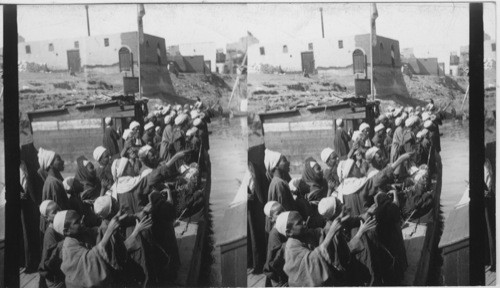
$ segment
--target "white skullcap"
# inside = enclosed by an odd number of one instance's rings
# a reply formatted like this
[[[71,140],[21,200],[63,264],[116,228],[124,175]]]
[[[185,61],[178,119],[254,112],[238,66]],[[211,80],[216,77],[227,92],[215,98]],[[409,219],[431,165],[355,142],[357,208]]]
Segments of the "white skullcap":
[[[38,160],[40,167],[44,170],[46,170],[52,163],[55,157],[55,153],[54,151],[46,150],[40,147],[39,149],[38,156]]]
[[[425,121],[429,119],[430,119],[430,113],[428,112],[423,112],[421,116],[422,120]]]
[[[433,122],[430,120],[428,120],[424,122],[424,126],[425,128],[429,128],[432,126]]]
[[[136,121],[132,121],[129,126],[129,129],[132,130],[135,128],[140,126],[140,124]]]
[[[394,116],[393,115],[391,112],[386,112],[388,113],[385,113],[386,118],[390,118]]]
[[[358,141],[361,137],[361,132],[357,130],[355,132],[354,130],[352,137],[352,141],[354,142]]]
[[[293,178],[289,183],[289,187],[291,192],[296,192],[298,188],[299,184],[301,180],[301,178]]]
[[[91,162],[87,160],[83,160],[82,162],[84,167],[85,167]]]
[[[398,107],[400,108],[395,109],[393,113],[393,116],[396,117],[400,114],[401,114],[403,109],[402,107]]]
[[[187,114],[183,113],[184,114],[181,114],[175,118],[175,125],[180,125],[184,123],[188,118]]]
[[[368,128],[369,130],[370,126],[368,124],[363,122],[359,127],[359,131],[361,132],[366,129]]]
[[[155,126],[154,125],[152,122],[148,122],[144,127],[144,131],[147,131]]]
[[[149,145],[144,145],[146,146],[141,147],[138,152],[138,156],[139,158],[143,158],[147,156],[148,152],[153,148]]]
[[[202,123],[202,120],[199,118],[197,118],[193,121],[193,125],[197,127],[201,125],[200,124]]]
[[[408,118],[408,114],[405,112],[403,112],[401,116],[402,119],[405,120]]]
[[[365,159],[369,162],[372,160],[375,155],[380,149],[377,147],[372,147],[366,151],[365,155]]]
[[[393,112],[395,110],[394,107],[390,106],[388,106],[387,109],[388,112]]]
[[[94,207],[94,213],[100,217],[104,219],[107,218],[112,211],[112,196],[108,195],[103,195],[105,196],[101,196],[96,199],[93,205]]]
[[[402,124],[403,119],[401,117],[397,117],[399,118],[396,118],[395,123],[396,126],[400,126],[401,122]]]
[[[339,118],[340,119],[336,119],[336,125],[339,126],[343,123],[343,119]]]
[[[198,111],[196,110],[192,110],[190,113],[191,118],[194,119],[198,117],[199,115]]]
[[[331,219],[335,214],[337,206],[337,202],[336,197],[332,196],[333,197],[326,197],[320,200],[319,204],[318,205],[318,213],[328,219]]]
[[[167,115],[164,119],[165,124],[170,124],[170,123],[172,119],[172,115]]]
[[[67,215],[68,210],[64,210],[57,213],[54,218],[53,225],[54,230],[58,233],[62,235],[64,235],[64,226],[66,218],[66,213]]]
[[[334,150],[328,147],[324,149],[323,149],[320,156],[322,161],[326,163],[328,159],[333,152],[335,152]]]
[[[97,149],[96,147],[93,153],[93,158],[97,161],[99,161],[101,157],[106,150],[107,149],[102,146],[98,146]]]
[[[285,236],[286,236],[286,232],[289,214],[290,214],[290,211],[285,211],[287,212],[279,213],[281,214],[277,217],[276,224],[275,226],[279,233]]]
[[[123,157],[113,161],[111,169],[112,175],[114,180],[116,181],[118,178],[122,176],[124,171],[127,166],[128,162],[129,164],[129,159],[124,157]]]
[[[132,134],[132,130],[130,129],[125,129],[123,133],[122,137],[124,140],[128,140],[128,137],[129,139],[131,132]]]
[[[347,178],[348,175],[354,164],[354,160],[349,158],[349,159],[342,161],[341,160],[337,168],[337,174],[339,178],[339,180],[341,183],[343,179]]]
[[[269,150],[270,149],[266,149],[265,152],[264,162],[267,172],[269,172],[270,173],[277,165],[282,155],[281,153]]]
[[[155,129],[156,132],[160,131],[161,127],[160,129],[160,126],[156,126]]]
[[[318,162],[312,161],[309,162],[311,168],[315,168],[314,167],[317,163]]]
[[[275,201],[269,201],[265,204],[264,208],[264,212],[267,217],[271,217],[271,213],[273,206],[278,205],[282,206],[281,205],[279,202]]]
[[[389,133],[393,130],[391,128],[387,128],[386,131],[386,133]]]
[[[111,117],[106,117],[105,119],[105,123],[108,125],[110,125],[112,120]]]
[[[418,116],[413,116],[409,117],[405,122],[405,126],[407,127],[410,127],[414,125],[416,122],[417,124],[418,118],[419,120]]]
[[[58,205],[52,200],[45,200],[40,204],[39,211],[40,209],[40,214],[44,217],[48,216],[47,215],[47,208],[48,206],[53,204]]]
[[[74,177],[70,176],[72,177],[66,177],[63,181],[63,185],[65,190],[67,191],[71,190],[72,187],[74,182]]]
[[[374,130],[376,131],[374,132],[377,132],[384,129],[385,128],[383,124],[380,124],[376,126]]]
[[[418,132],[416,136],[417,138],[421,138],[427,135],[428,131],[428,130],[424,128],[424,129]]]
[[[198,130],[198,128],[196,127],[192,127],[186,132],[186,136],[188,136],[189,137],[194,135]]]

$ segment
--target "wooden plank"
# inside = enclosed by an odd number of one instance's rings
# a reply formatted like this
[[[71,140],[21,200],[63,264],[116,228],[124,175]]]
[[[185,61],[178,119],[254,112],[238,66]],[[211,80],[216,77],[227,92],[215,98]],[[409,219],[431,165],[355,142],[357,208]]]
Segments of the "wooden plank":
[[[403,281],[403,286],[412,286],[418,276],[418,269],[422,258],[426,232],[427,232],[427,226],[423,224],[416,225],[415,223],[410,222],[409,225],[402,230],[406,251],[408,263],[408,267],[405,273]]]
[[[38,287],[38,283],[39,275],[38,273],[33,273],[29,274],[23,273],[20,276],[20,287],[23,288],[31,288]]]
[[[176,284],[182,286],[186,286],[193,279],[189,279],[190,275],[192,260],[196,253],[200,253],[199,248],[197,252],[196,246],[198,229],[198,223],[190,223],[183,221],[181,221],[179,226],[175,227],[175,230],[181,263],[181,265],[178,271],[178,276],[176,280]]]
[[[265,287],[265,282],[266,278],[264,274],[254,274],[250,273],[250,269],[248,269],[247,272],[247,286],[250,287]]]

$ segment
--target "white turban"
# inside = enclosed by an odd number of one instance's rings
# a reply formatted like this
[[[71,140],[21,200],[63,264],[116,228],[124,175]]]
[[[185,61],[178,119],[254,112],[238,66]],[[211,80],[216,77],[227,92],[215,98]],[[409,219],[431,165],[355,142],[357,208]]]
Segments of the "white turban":
[[[162,106],[161,109],[161,115],[164,116],[168,114],[166,113],[168,113],[170,109],[168,107]]]
[[[394,116],[393,115],[391,112],[386,112],[388,113],[385,113],[386,118],[390,118]]]
[[[392,112],[396,109],[394,107],[390,106],[388,106],[387,109],[388,112]]]
[[[96,147],[93,153],[93,156],[96,161],[99,161],[101,157],[106,150],[107,149],[102,146],[98,146],[97,149]]]
[[[152,122],[148,122],[144,127],[144,131],[147,131],[155,126],[154,125]]]
[[[122,137],[124,140],[128,140],[128,137],[129,139],[131,132],[132,134],[132,130],[130,129],[125,129],[123,133]]]
[[[399,118],[396,118],[395,123],[396,126],[400,126],[401,122],[402,124],[403,119],[401,117],[397,117]]]
[[[399,116],[402,112],[403,109],[401,107],[399,108],[394,110],[393,115],[395,117]]]
[[[104,195],[97,198],[94,203],[94,210],[95,214],[104,219],[108,217],[112,211],[113,202],[112,201],[112,197],[108,195]]]
[[[348,160],[340,161],[340,162],[337,168],[337,172],[339,179],[340,182],[347,177],[354,164],[354,160],[352,159],[346,159]]]
[[[123,157],[115,160],[114,160],[112,165],[111,170],[113,178],[115,181],[120,177],[124,174],[123,173],[129,162],[128,158]]]
[[[148,152],[153,148],[149,145],[144,145],[146,146],[141,147],[138,152],[138,156],[139,158],[143,158],[147,156]]]
[[[423,112],[421,116],[423,121],[425,121],[429,119],[430,119],[430,113],[428,112]]]
[[[408,118],[408,114],[405,112],[403,112],[401,116],[402,119],[405,120]]]
[[[366,129],[368,128],[369,130],[370,126],[368,124],[363,122],[359,127],[359,131],[361,132]]]
[[[108,125],[110,125],[112,120],[112,118],[110,117],[106,117],[105,119],[105,123]]]
[[[289,183],[289,187],[291,192],[293,192],[297,191],[299,184],[301,180],[301,178],[293,178]]]
[[[55,157],[55,153],[54,151],[46,150],[40,147],[39,150],[38,155],[38,159],[40,167],[44,170],[46,170],[52,163]]]
[[[181,114],[175,118],[175,125],[180,125],[184,123],[188,118],[188,115],[184,113]]]
[[[71,190],[72,187],[74,182],[74,177],[66,177],[63,181],[63,185],[65,190],[67,191]]]
[[[377,147],[372,147],[366,151],[365,155],[365,159],[369,162],[372,160],[375,155],[380,149]]]
[[[48,206],[53,204],[58,205],[52,200],[45,200],[40,204],[39,211],[40,209],[40,214],[44,217],[46,217],[48,211],[47,210]]]
[[[343,124],[343,119],[339,118],[340,119],[336,119],[336,124],[337,126],[341,126],[342,122]]]
[[[160,131],[161,127],[160,129],[160,126],[157,126],[155,129],[156,132]]]
[[[132,130],[135,128],[140,126],[140,124],[136,121],[132,121],[129,126],[129,129]]]
[[[412,116],[407,119],[406,118],[405,125],[406,127],[410,127],[414,125],[416,122],[417,124],[418,118],[419,120],[418,116]]]
[[[191,118],[194,119],[198,117],[199,115],[198,111],[196,110],[192,110],[190,113]]]
[[[354,130],[352,137],[352,141],[354,142],[358,141],[361,137],[361,132],[357,130],[355,132]]]
[[[186,137],[187,136],[189,137],[194,135],[198,130],[198,128],[194,127],[190,128],[186,133]]]
[[[199,118],[197,118],[193,121],[193,125],[197,127],[201,125],[200,124],[202,123],[202,120]]]
[[[282,155],[281,153],[269,150],[270,149],[266,149],[265,152],[264,162],[267,172],[269,173],[277,166],[280,159]]]
[[[387,134],[391,132],[393,130],[391,128],[387,128],[386,131]]]
[[[64,235],[64,229],[66,217],[68,210],[64,210],[57,213],[54,218],[53,225],[54,230],[58,233],[62,235]]]
[[[322,161],[326,163],[328,159],[333,152],[335,152],[334,150],[328,147],[324,149],[323,149],[320,156]]]
[[[319,204],[318,205],[318,213],[328,219],[331,219],[335,214],[337,206],[337,202],[336,197],[332,196],[330,197],[326,197],[320,200]]]
[[[385,128],[383,124],[381,124],[377,125],[374,129],[376,133],[377,132],[384,129]]]
[[[286,236],[286,232],[289,214],[290,214],[290,211],[286,211],[286,212],[281,213],[277,218],[275,226],[279,233],[285,236]]]
[[[267,217],[271,217],[271,213],[272,209],[275,205],[282,205],[279,202],[275,201],[269,201],[265,204],[264,208],[264,212]]]
[[[165,124],[170,124],[170,123],[172,119],[172,115],[167,115],[164,119]]]
[[[421,138],[427,135],[428,131],[428,130],[424,128],[424,129],[418,132],[416,136],[417,138]]]
[[[428,120],[424,122],[424,126],[425,128],[429,128],[432,126],[433,122],[430,120]]]

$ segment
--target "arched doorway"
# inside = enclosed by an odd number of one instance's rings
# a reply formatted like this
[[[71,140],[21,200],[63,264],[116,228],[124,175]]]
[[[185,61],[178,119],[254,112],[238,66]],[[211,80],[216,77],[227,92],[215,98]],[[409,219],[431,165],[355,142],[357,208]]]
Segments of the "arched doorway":
[[[359,73],[366,73],[366,56],[364,52],[360,49],[355,49],[353,52],[353,72],[354,74]]]
[[[122,47],[119,51],[119,64],[120,72],[125,71],[131,71],[133,66],[133,58],[132,54],[128,48],[126,47]]]

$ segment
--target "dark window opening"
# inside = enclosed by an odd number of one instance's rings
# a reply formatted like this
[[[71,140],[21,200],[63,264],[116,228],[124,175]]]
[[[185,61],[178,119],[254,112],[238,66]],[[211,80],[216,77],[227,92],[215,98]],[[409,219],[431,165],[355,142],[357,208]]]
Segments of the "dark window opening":
[[[496,51],[496,43],[492,43],[491,45],[493,53],[494,52]]]
[[[260,47],[260,55],[265,55],[265,51],[264,47]]]
[[[339,49],[343,49],[343,40],[339,40],[338,43],[338,47]]]
[[[132,54],[131,54],[129,49],[124,47],[119,50],[119,62],[120,72],[123,71],[131,71],[132,67]]]
[[[78,49],[79,47],[79,43],[80,42],[76,41],[74,43],[74,48]]]
[[[360,49],[356,49],[353,53],[353,65],[354,73],[365,73],[366,63],[365,58],[365,54]]]
[[[283,45],[283,53],[288,53],[288,49],[287,45]]]
[[[104,46],[107,47],[109,46],[109,38],[104,38]]]
[[[391,45],[391,64],[394,69],[395,66],[395,56],[394,47],[395,46]]]
[[[26,45],[25,48],[26,54],[31,54],[31,49],[29,45]]]
[[[54,47],[53,43],[49,43],[48,50],[52,52],[53,50],[54,52]]]
[[[308,46],[308,50],[313,50],[313,43],[309,43]]]
[[[160,65],[162,65],[161,56],[161,48],[159,43],[157,43],[157,61],[158,65],[162,66]]]

